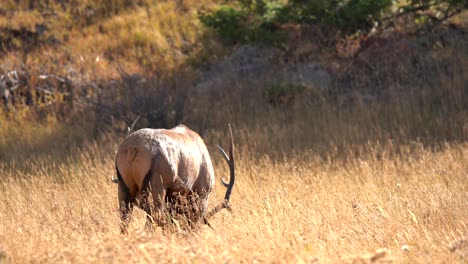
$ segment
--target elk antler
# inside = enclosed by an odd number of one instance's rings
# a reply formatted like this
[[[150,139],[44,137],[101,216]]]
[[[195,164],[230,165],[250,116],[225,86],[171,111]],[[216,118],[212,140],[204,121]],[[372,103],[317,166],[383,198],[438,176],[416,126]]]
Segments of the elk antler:
[[[127,136],[125,137],[128,137],[133,131],[136,124],[140,117],[140,115],[138,115],[136,119],[134,121],[130,127],[127,127]],[[114,178],[112,175],[111,177],[111,181],[114,183],[119,183],[119,178]]]
[[[136,124],[140,117],[140,115],[138,115],[136,119],[134,121],[130,127],[127,127],[127,137],[132,133]]]
[[[235,164],[233,151],[234,147],[233,140],[231,125],[229,124],[230,141],[229,156],[227,155],[225,151],[221,146],[217,145],[217,146],[220,150],[229,167],[230,172],[230,176],[229,183],[226,182],[221,178],[222,183],[227,189],[224,199],[224,201],[219,204],[208,213],[207,214],[205,218],[205,222],[207,222],[206,220],[224,208],[231,210],[229,203],[229,201],[233,187],[234,187],[235,179]]]

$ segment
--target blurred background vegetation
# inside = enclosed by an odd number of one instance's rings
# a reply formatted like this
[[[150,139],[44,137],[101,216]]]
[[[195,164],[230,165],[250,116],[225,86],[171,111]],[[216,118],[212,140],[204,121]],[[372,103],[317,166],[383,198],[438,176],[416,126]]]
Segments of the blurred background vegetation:
[[[435,149],[449,142],[465,142],[468,134],[468,73],[467,2],[462,0],[413,0],[407,1],[385,0],[341,0],[291,1],[257,0],[222,1],[213,0],[139,1],[117,0],[104,1],[70,0],[34,1],[30,0],[0,0],[0,67],[2,103],[0,107],[0,159],[5,167],[36,156],[63,153],[64,160],[78,148],[96,141],[115,144],[123,139],[127,127],[139,114],[142,118],[137,127],[171,127],[181,122],[198,131],[210,142],[218,142],[228,122],[234,123],[238,144],[255,148],[258,154],[281,158],[288,153],[310,150],[326,158],[339,159],[359,155],[368,155],[371,145],[375,156],[375,146],[391,146],[393,154],[398,155],[400,146],[423,144]],[[231,62],[229,72],[241,72],[240,76],[219,79],[219,89],[205,89],[202,84],[208,73],[245,46],[252,47],[254,54],[270,54],[262,76],[255,79],[256,71]],[[327,76],[325,88],[310,86],[299,80],[276,81],[277,69],[307,65],[312,63]],[[241,55],[243,61],[254,60],[253,55]]]

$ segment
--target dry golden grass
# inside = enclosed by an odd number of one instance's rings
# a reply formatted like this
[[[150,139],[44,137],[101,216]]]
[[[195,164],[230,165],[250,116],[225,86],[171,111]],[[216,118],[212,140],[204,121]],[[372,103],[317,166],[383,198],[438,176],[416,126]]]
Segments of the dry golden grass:
[[[120,235],[118,226],[117,187],[109,180],[114,171],[112,157],[118,141],[104,138],[101,142],[92,143],[63,163],[57,164],[53,158],[39,158],[30,165],[27,173],[22,172],[25,164],[3,164],[0,168],[0,261],[5,260],[15,263],[101,263],[130,262],[139,263],[197,263],[254,262],[299,263],[307,262],[364,263],[375,261],[403,263],[464,263],[467,257],[468,175],[468,147],[466,143],[448,144],[439,151],[433,152],[422,146],[403,147],[399,156],[384,154],[392,152],[390,146],[378,155],[370,155],[366,158],[350,158],[345,161],[328,161],[308,151],[275,161],[244,146],[238,148],[237,181],[232,198],[233,214],[222,211],[211,220],[214,230],[204,227],[192,232],[178,231],[164,233],[159,229],[149,234],[144,228],[145,217],[141,210],[135,210],[128,236]],[[218,177],[228,173],[220,156],[211,148]],[[225,189],[219,183],[211,200],[211,206],[221,199]]]
[[[4,43],[5,48],[11,44],[15,47],[6,49],[0,60],[0,65],[7,72],[22,65],[31,72],[54,73],[63,76],[67,75],[67,67],[85,79],[90,75],[95,79],[103,79],[118,78],[120,68],[126,72],[145,74],[154,74],[155,71],[162,72],[170,71],[186,63],[187,59],[198,53],[203,46],[202,39],[206,29],[199,23],[197,10],[214,5],[216,1],[211,0],[195,1],[191,0],[175,1],[154,1],[142,0],[137,3],[122,0],[102,1],[94,1],[80,0],[68,5],[56,0],[41,3],[34,1],[12,1],[6,0],[4,11],[0,16],[0,27],[7,29],[25,29],[34,33],[36,25],[46,25],[47,31],[38,39],[42,45],[34,47],[29,43],[16,39],[10,43]],[[46,39],[55,39],[55,45]]]

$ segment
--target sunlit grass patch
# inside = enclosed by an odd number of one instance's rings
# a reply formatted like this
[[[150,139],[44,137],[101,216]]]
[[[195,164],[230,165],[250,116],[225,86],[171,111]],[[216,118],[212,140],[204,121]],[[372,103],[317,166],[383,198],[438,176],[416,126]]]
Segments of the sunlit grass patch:
[[[74,63],[75,71],[79,71],[83,74],[93,74],[95,78],[115,78],[119,66],[124,67],[127,71],[137,73],[148,73],[148,71],[170,71],[183,64],[199,50],[200,42],[205,30],[198,21],[197,10],[203,5],[212,5],[213,1],[164,1],[160,2],[142,1],[130,5],[124,1],[114,1],[110,4],[105,1],[93,3],[86,1],[79,1],[74,8],[53,1],[44,5],[38,4],[35,8],[29,9],[28,3],[20,3],[14,6],[8,6],[6,16],[0,16],[0,26],[11,29],[17,29],[24,28],[33,34],[37,33],[36,26],[44,26],[46,30],[42,38],[50,40],[46,44],[51,44],[50,39],[54,39],[53,58],[62,62],[50,70],[56,72],[62,70],[60,66],[70,61]],[[20,62],[29,64],[31,59],[36,64],[47,64],[47,58],[40,48],[33,50],[24,45],[16,45],[17,48],[24,48],[28,56]],[[99,57],[100,63],[108,70],[93,71],[92,63]],[[0,59],[1,64],[9,61]]]
[[[437,260],[463,262],[463,256],[450,248],[455,242],[466,239],[467,191],[467,144],[447,145],[437,153],[422,147],[407,155],[378,158],[369,157],[339,162],[325,161],[311,151],[293,155],[283,161],[272,161],[268,157],[258,158],[253,149],[238,146],[237,181],[231,201],[233,212],[222,211],[210,221],[214,229],[203,227],[192,232],[174,229],[171,233],[159,230],[149,233],[144,229],[145,215],[141,210],[135,210],[128,236],[119,235],[119,215],[117,209],[117,188],[109,179],[114,172],[112,147],[119,141],[114,139],[90,145],[79,151],[69,163],[55,166],[50,170],[38,170],[29,177],[12,177],[14,172],[3,169],[0,191],[4,199],[0,201],[1,236],[0,248],[14,262],[30,262],[71,261],[75,262],[114,261],[118,262],[132,260],[146,263],[172,261],[186,263],[197,261],[215,263],[222,261],[245,262],[257,261],[286,263],[306,261],[335,262],[370,261],[423,262]],[[212,152],[218,178],[228,174],[221,157]],[[223,189],[218,183],[210,200],[211,207],[222,199]],[[43,167],[55,164],[53,159],[42,159]],[[6,238],[15,237],[14,241]]]

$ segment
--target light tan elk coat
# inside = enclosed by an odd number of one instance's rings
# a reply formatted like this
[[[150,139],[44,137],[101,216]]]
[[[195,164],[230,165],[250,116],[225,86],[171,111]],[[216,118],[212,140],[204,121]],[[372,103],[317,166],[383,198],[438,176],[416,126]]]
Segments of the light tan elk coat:
[[[122,223],[121,228],[122,234],[126,231],[133,205],[137,205],[147,212],[147,226],[151,226],[154,219],[158,225],[165,225],[163,214],[165,203],[172,203],[176,195],[189,197],[196,195],[200,202],[200,209],[195,218],[190,220],[196,222],[202,220],[206,223],[208,200],[209,196],[215,185],[215,176],[210,156],[202,138],[195,132],[182,124],[171,129],[141,129],[129,135],[119,148],[115,158],[117,174],[118,190],[118,196]],[[221,150],[230,168],[231,176],[229,184],[222,182],[228,189],[224,202],[217,206],[208,216],[212,215],[223,208],[228,208],[229,197],[234,183],[234,167],[232,133],[229,126],[231,139],[229,158],[222,148],[218,146]],[[152,195],[152,205],[148,200],[150,191]]]

